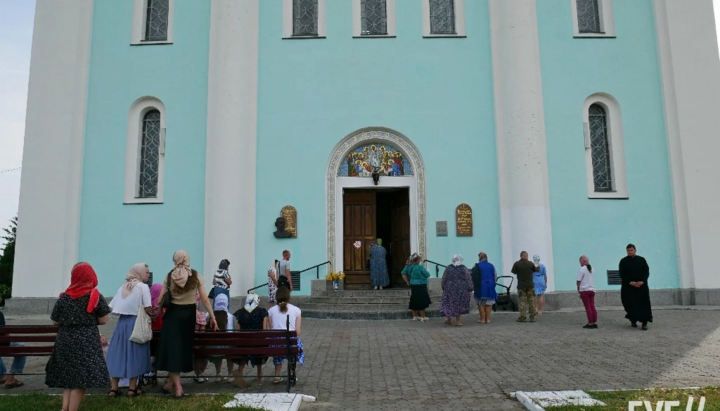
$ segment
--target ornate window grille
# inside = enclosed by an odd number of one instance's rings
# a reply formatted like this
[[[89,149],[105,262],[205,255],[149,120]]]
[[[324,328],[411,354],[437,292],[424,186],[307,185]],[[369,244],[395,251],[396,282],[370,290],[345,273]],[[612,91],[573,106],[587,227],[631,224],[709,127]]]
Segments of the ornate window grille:
[[[140,166],[139,175],[139,185],[138,198],[152,198],[157,197],[158,189],[159,161],[160,135],[160,125],[161,115],[158,110],[151,110],[143,117]]]
[[[599,2],[600,0],[576,0],[577,9],[578,29],[580,33],[602,33]]]
[[[592,104],[589,109],[590,144],[591,148],[592,167],[595,192],[613,192],[612,169],[607,124],[607,114],[605,109],[599,104]]]
[[[169,9],[169,0],[147,0],[146,19],[145,34],[144,41],[166,41],[168,33]]]
[[[454,0],[429,0],[430,6],[430,30],[431,34],[456,34],[456,20],[454,6]]]
[[[318,0],[293,0],[293,36],[318,36]]]
[[[361,0],[361,23],[362,21],[361,32],[362,35],[387,35],[387,4],[386,0]]]

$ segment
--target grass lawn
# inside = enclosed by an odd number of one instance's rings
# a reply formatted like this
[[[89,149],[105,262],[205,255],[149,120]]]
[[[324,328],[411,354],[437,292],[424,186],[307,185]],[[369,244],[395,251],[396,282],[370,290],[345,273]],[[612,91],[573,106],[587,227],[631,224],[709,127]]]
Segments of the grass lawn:
[[[121,397],[116,399],[98,395],[89,395],[84,398],[79,411],[103,411],[107,410],[120,411],[177,411],[196,410],[209,411],[224,410],[223,405],[233,399],[233,394],[223,394],[214,396],[187,396],[181,400],[175,400],[170,397],[145,395],[138,398]],[[27,395],[6,395],[0,396],[0,410],[25,411],[42,411],[49,410],[53,411],[60,410],[62,405],[62,396],[50,396],[39,394],[29,394]],[[233,408],[240,411],[259,411],[257,408]]]
[[[693,396],[692,411],[698,411],[700,397],[705,397],[704,411],[720,411],[720,387],[705,387],[707,388],[685,390],[671,389],[663,389],[636,391],[594,392],[587,392],[591,397],[603,402],[608,406],[587,407],[579,406],[547,407],[546,411],[629,411],[629,401],[651,401],[650,407],[654,411],[658,409],[656,404],[660,401],[679,401],[680,405],[671,409],[675,411],[685,411],[688,403],[688,397]],[[636,411],[646,411],[646,404],[634,407]],[[662,406],[661,410],[665,410],[665,405]]]

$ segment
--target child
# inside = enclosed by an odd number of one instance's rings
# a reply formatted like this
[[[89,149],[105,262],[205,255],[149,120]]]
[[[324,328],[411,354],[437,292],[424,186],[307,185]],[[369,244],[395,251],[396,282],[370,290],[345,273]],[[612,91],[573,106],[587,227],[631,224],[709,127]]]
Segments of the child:
[[[594,281],[594,273],[587,256],[584,255],[579,258],[581,267],[578,272],[577,277],[577,288],[585,308],[588,321],[588,323],[582,327],[588,329],[597,329],[597,312],[594,301],[595,294]]]
[[[235,327],[235,318],[227,311],[229,302],[228,297],[224,294],[220,293],[215,296],[214,314],[220,331],[234,331]],[[233,374],[234,363],[229,358],[214,356],[208,360],[215,365],[216,371],[216,378],[215,382],[218,383],[225,381],[229,383],[232,379],[228,377],[224,379],[220,376],[222,373],[222,365],[224,358],[226,361],[229,375]],[[210,346],[206,348],[226,348],[222,346]],[[212,329],[208,324],[208,330]],[[210,317],[208,313],[206,317]]]
[[[152,321],[151,328],[153,332],[159,332],[162,330],[163,310],[159,305],[158,299],[163,285],[160,283],[156,283],[150,288],[151,300],[151,312],[149,315]],[[156,376],[157,370],[154,366],[158,347],[158,341],[153,339],[150,343],[151,351],[151,361],[153,365],[153,371],[145,375],[145,376],[149,378],[150,385],[155,386],[157,385],[157,378]]]
[[[204,372],[208,364],[208,358],[195,357],[194,361],[195,375],[194,381],[198,383],[204,383],[208,381],[208,378],[204,377]],[[196,331],[200,331],[204,330],[207,324],[206,313],[202,312],[196,308]],[[200,296],[199,292],[196,292],[196,305],[200,303]]]
[[[268,311],[271,329],[278,330],[286,330],[287,321],[289,318],[289,330],[297,332],[297,346],[300,352],[297,356],[296,361],[302,365],[304,364],[304,355],[302,342],[299,337],[301,332],[301,310],[297,307],[289,303],[290,299],[290,290],[284,286],[278,289],[276,296],[277,305],[273,307]],[[275,366],[275,377],[272,384],[278,384],[284,380],[279,376],[283,362],[286,358],[285,356],[273,357],[273,363]]]
[[[245,306],[235,312],[234,316],[236,320],[236,330],[264,330],[269,328],[268,311],[261,307],[258,307],[259,303],[259,298],[257,294],[251,293],[246,298]],[[247,384],[243,377],[243,370],[246,364],[250,363],[252,367],[257,367],[257,375],[258,381],[262,381],[262,366],[267,362],[268,358],[264,356],[244,356],[234,362],[240,366],[234,374],[236,376],[235,381],[240,388],[246,388]]]

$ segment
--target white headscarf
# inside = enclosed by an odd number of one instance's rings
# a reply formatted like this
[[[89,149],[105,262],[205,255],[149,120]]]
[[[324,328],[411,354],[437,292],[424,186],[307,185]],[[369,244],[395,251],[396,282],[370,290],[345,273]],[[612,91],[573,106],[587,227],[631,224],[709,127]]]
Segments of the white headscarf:
[[[463,259],[462,255],[459,254],[455,254],[452,259],[452,264],[457,267],[463,264]]]
[[[249,293],[246,298],[245,305],[244,307],[247,312],[250,313],[258,306],[259,302],[259,297],[257,294],[253,293]]]
[[[146,267],[147,267],[145,263],[139,263],[132,266],[126,276],[126,283],[122,287],[122,298],[126,298],[129,294],[130,295],[136,284],[143,282],[143,277],[145,273]]]

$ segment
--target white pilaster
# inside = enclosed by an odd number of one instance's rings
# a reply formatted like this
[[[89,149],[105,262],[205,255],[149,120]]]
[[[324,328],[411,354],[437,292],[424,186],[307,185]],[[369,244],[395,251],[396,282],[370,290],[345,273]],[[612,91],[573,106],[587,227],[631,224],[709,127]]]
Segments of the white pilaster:
[[[206,178],[204,264],[205,285],[210,286],[212,276],[221,260],[228,259],[232,262],[230,270],[234,282],[231,287],[231,296],[245,295],[247,289],[252,288],[255,275],[256,161],[257,105],[259,18],[259,0],[212,0],[211,9],[206,166]]]
[[[713,256],[716,252],[717,234],[720,229],[720,215],[717,211],[717,206],[720,202],[720,188],[717,181],[717,153],[720,149],[716,119],[720,90],[720,66],[712,0],[700,0],[693,2],[692,6],[672,0],[654,0],[659,57],[661,70],[669,156],[673,189],[677,249],[682,288],[720,288],[720,279]]]
[[[490,0],[490,10],[492,45],[496,129],[504,272],[508,272],[523,249],[531,255],[539,253],[550,274],[548,278],[548,291],[554,290],[554,278],[547,161],[541,73],[536,4],[535,0]]]
[[[83,155],[94,0],[37,0],[29,80],[20,198],[18,235],[14,271],[13,297],[41,297],[56,296],[69,285],[70,272],[78,257]]]

